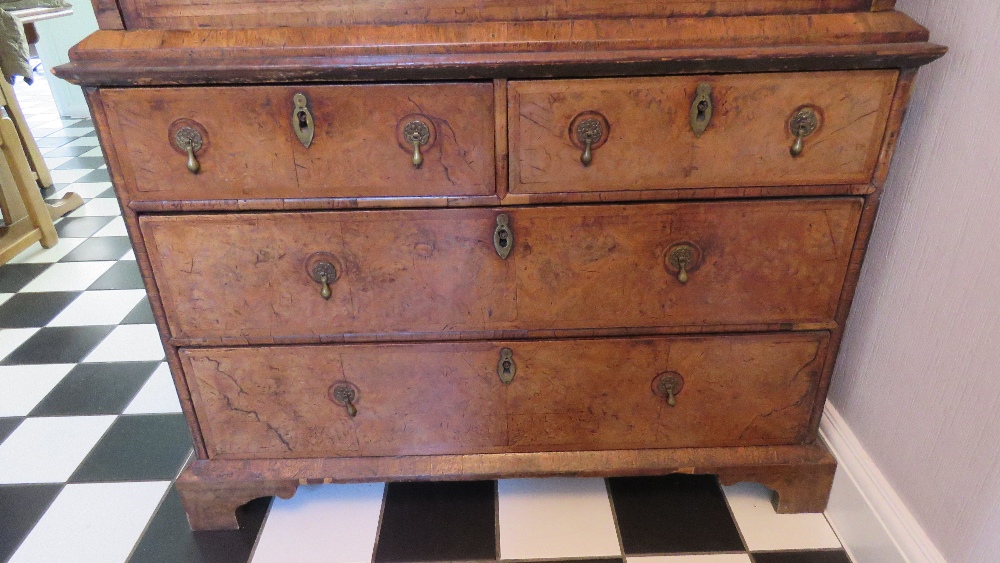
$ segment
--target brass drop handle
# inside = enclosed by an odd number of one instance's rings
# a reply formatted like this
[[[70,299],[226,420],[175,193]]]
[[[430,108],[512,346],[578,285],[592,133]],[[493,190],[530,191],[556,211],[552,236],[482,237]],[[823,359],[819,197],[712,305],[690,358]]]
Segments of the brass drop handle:
[[[200,132],[196,129],[192,127],[183,127],[175,133],[174,141],[177,147],[186,152],[187,156],[187,169],[193,174],[197,174],[200,170],[200,164],[196,157],[195,153],[203,148],[203,139]]]
[[[334,384],[330,391],[330,397],[336,403],[344,407],[349,417],[353,418],[358,414],[358,410],[354,403],[356,402],[360,394],[355,386],[348,382],[340,382]]]
[[[664,398],[670,407],[676,407],[677,403],[677,396],[681,391],[684,385],[684,378],[677,372],[668,371],[660,374],[655,377],[653,381],[653,390],[655,394]]]
[[[297,93],[293,95],[292,128],[301,144],[308,149],[314,138],[315,131],[314,120],[312,115],[308,107],[308,100],[304,93]]]
[[[424,160],[421,150],[421,147],[429,142],[430,138],[430,129],[426,124],[418,120],[413,120],[404,127],[403,134],[405,139],[413,148],[411,162],[414,168],[420,168]]]
[[[795,140],[790,149],[790,154],[794,157],[798,157],[804,152],[804,142],[805,138],[813,134],[819,126],[819,117],[817,113],[813,108],[805,107],[798,110],[791,118],[789,122],[789,129]]]
[[[593,157],[592,148],[602,139],[604,132],[602,123],[596,119],[585,119],[578,124],[576,133],[578,141],[585,146],[580,158],[581,163],[586,167],[592,163]]]
[[[696,251],[693,246],[686,244],[680,244],[671,248],[668,253],[667,260],[670,267],[677,271],[677,280],[682,284],[686,284],[689,280],[689,270],[694,266],[696,259]]]
[[[312,268],[311,273],[313,280],[322,285],[320,294],[323,299],[329,300],[332,295],[330,284],[336,281],[338,277],[338,273],[335,266],[330,261],[320,260],[315,263]]]

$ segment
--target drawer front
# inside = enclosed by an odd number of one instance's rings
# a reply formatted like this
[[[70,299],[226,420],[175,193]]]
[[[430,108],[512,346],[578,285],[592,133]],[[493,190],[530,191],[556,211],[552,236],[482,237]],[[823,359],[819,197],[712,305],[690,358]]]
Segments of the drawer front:
[[[458,338],[471,331],[585,329],[825,322],[833,318],[847,269],[861,208],[859,198],[490,209],[331,212],[231,215],[143,216],[140,222],[172,335],[212,344],[241,342],[269,343],[281,338],[328,340],[348,335],[392,333],[410,338]],[[499,257],[492,238],[500,213],[507,214],[515,243],[506,261]],[[335,267],[328,300],[322,297],[322,286],[310,274],[316,253]],[[671,256],[687,247],[689,255],[684,277]]]
[[[493,85],[467,83],[422,85],[341,85],[333,86],[107,89],[100,92],[109,121],[109,138],[118,148],[120,171],[128,198],[142,200],[198,200],[284,198],[483,195],[495,194]],[[188,154],[177,145],[176,133],[184,127],[199,132],[202,146],[194,154],[200,168],[196,174],[187,170]],[[404,135],[410,122],[422,122],[427,138],[418,138],[422,161],[418,168],[413,163],[414,148]],[[300,95],[308,116],[296,111],[296,95]],[[306,134],[307,148],[299,138],[298,131]],[[311,119],[312,138],[307,138]]]
[[[828,339],[826,332],[731,336],[412,344],[303,346],[182,350],[181,356],[210,458],[281,458],[327,456],[376,456],[497,452],[770,445],[794,444],[805,440]],[[497,374],[504,349],[509,350],[513,376],[506,385]],[[665,389],[675,390],[671,407]],[[345,397],[356,411],[352,417]]]
[[[511,165],[510,191],[517,193],[586,192],[677,188],[849,184],[870,182],[880,149],[896,80],[897,71],[854,71],[754,75],[684,76],[646,78],[510,82],[509,122]],[[817,117],[816,130],[803,138],[801,155],[794,157],[790,152],[797,138],[791,130],[791,118],[802,108],[810,108]],[[584,166],[580,127],[587,131],[586,122],[600,124],[600,137],[593,136],[590,165]],[[705,126],[696,134],[692,122]]]

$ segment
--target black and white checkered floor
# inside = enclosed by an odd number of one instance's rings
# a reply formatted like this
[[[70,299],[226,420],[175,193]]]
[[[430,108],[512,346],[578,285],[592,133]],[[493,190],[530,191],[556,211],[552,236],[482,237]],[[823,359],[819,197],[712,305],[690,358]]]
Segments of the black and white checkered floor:
[[[172,482],[191,453],[191,442],[171,382],[145,294],[92,125],[88,119],[60,119],[43,76],[32,86],[18,85],[16,92],[57,184],[48,199],[73,190],[88,202],[57,224],[61,242],[52,249],[33,248],[0,268],[0,561],[50,563],[175,562],[301,562],[571,560],[666,563],[845,563],[849,560],[823,514],[777,515],[770,506],[767,489],[748,484],[722,488],[712,477],[672,476],[657,478],[512,480],[460,483],[420,483],[302,486],[291,500],[260,499],[242,509],[240,531],[191,533]]]

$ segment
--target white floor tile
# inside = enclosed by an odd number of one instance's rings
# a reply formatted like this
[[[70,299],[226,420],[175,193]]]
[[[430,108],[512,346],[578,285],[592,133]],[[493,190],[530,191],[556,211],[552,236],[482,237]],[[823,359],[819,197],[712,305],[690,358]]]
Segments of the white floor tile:
[[[0,329],[0,362],[38,331],[38,328],[18,328],[14,329]]]
[[[62,326],[117,325],[124,319],[146,294],[144,290],[104,290],[100,291],[86,291],[63,309],[47,326],[55,327]]]
[[[82,137],[66,144],[63,146],[98,146],[100,141],[95,137]]]
[[[620,555],[620,548],[608,494],[603,479],[551,478],[547,479],[516,479],[499,481],[499,534],[500,554],[503,559],[528,559],[590,557]]]
[[[98,147],[81,154],[80,156],[85,157],[92,157],[103,156],[103,151]]]
[[[92,235],[92,237],[98,237],[119,236],[124,237],[128,235],[124,221],[122,217],[117,217],[104,227]]]
[[[167,363],[162,363],[154,372],[146,383],[123,412],[123,414],[144,414],[177,413],[181,412],[181,408],[173,381]]]
[[[166,481],[151,482],[70,484],[63,489],[12,557],[9,563],[37,563],[60,562],[89,563],[116,563],[125,561],[154,513],[170,483]]]
[[[59,184],[69,184],[84,176],[92,171],[92,169],[65,169],[63,170],[50,170],[51,175],[54,183]]]
[[[19,263],[51,263],[56,262],[68,254],[85,240],[84,238],[72,238],[60,237],[56,245],[48,249],[42,247],[40,243],[36,243],[8,262],[12,264]]]
[[[287,561],[337,563],[367,562],[371,560],[376,538],[384,488],[382,483],[345,485],[322,485],[300,486],[295,496],[287,501],[276,497],[261,532],[253,558],[253,563],[282,563]]]
[[[61,198],[68,193],[77,193],[81,198],[88,199],[94,198],[103,193],[112,187],[111,182],[74,182],[62,190],[52,195],[51,198]]]
[[[71,160],[74,157],[50,157],[48,158],[44,158],[44,161],[49,168],[51,170]]]
[[[753,563],[749,555],[740,553],[742,554],[709,554],[687,555],[662,556],[628,557],[625,563]]]
[[[771,491],[761,485],[753,483],[741,483],[736,485],[723,488],[738,526],[750,551],[758,551],[840,548],[841,544],[823,514],[776,514],[770,502]]]
[[[0,484],[62,482],[67,480],[117,417],[115,416],[75,416],[71,417],[27,417],[0,446]]]
[[[47,365],[28,365],[0,366],[0,417],[19,416],[26,416],[54,387],[76,364],[49,364]]]
[[[116,216],[122,214],[116,198],[96,198],[89,201],[79,208],[67,215],[69,217],[98,216]]]
[[[63,130],[66,135],[71,136],[82,136],[90,133],[94,131],[94,127],[67,127],[63,129]]]
[[[163,360],[165,355],[155,325],[122,325],[117,327],[84,359],[84,363],[130,361],[152,361]]]
[[[0,305],[2,305],[14,295],[13,293],[0,293]]]
[[[52,119],[51,116],[46,116],[50,118],[40,124],[41,127],[54,128],[62,128],[69,127],[76,123],[80,121],[79,119],[65,118],[58,118]]]
[[[125,261],[125,260],[130,261],[136,261],[136,256],[135,258],[134,250],[131,250],[125,254],[120,260]]]
[[[24,287],[20,292],[73,291],[82,291],[86,289],[116,263],[112,261],[93,261],[91,262],[71,262],[54,264],[39,275]]]

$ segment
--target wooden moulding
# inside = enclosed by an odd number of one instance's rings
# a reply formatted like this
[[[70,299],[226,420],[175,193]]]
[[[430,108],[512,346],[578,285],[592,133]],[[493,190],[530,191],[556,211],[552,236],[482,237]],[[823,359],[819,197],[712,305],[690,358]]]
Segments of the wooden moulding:
[[[230,461],[194,460],[176,481],[193,530],[234,529],[238,527],[234,513],[236,508],[256,498],[274,495],[290,499],[299,484],[345,483],[350,482],[494,479],[500,478],[565,476],[586,477],[647,476],[676,473],[693,474],[717,474],[724,485],[750,481],[760,483],[774,490],[773,502],[778,513],[821,512],[825,509],[836,467],[836,461],[822,444],[798,446],[664,449],[420,456],[323,458],[305,459]]]
[[[903,14],[893,11],[810,15],[780,15],[753,17],[657,18],[639,19],[384,25],[303,28],[233,29],[98,31],[70,50],[71,63],[53,69],[58,76],[76,84],[108,86],[189,84],[233,84],[283,82],[477,79],[648,75],[677,73],[748,72],[910,67],[922,65],[943,55],[946,48],[927,43],[928,31]]]
[[[667,17],[723,15],[753,15],[783,13],[820,13],[873,10],[873,0],[660,0],[656,2],[629,0],[611,3],[600,0],[569,0],[533,3],[514,0],[425,0],[417,4],[406,0],[358,0],[348,3],[332,0],[288,0],[250,1],[237,5],[226,0],[203,0],[197,3],[181,0],[118,0],[130,29],[147,28],[183,29],[205,27],[247,28],[271,26],[295,27],[320,25],[401,24],[399,23],[562,19],[588,17],[626,18],[657,15]]]

